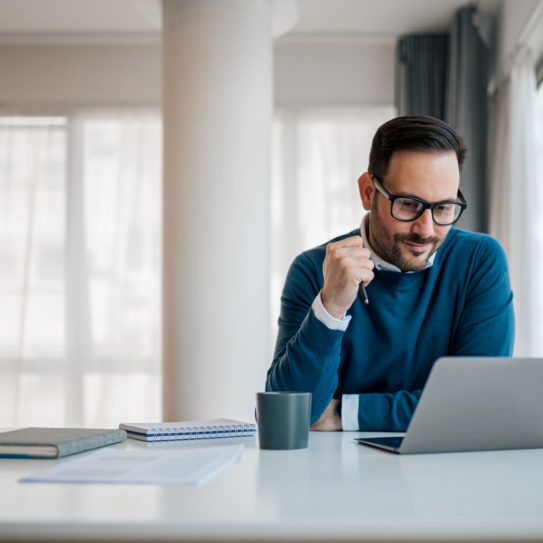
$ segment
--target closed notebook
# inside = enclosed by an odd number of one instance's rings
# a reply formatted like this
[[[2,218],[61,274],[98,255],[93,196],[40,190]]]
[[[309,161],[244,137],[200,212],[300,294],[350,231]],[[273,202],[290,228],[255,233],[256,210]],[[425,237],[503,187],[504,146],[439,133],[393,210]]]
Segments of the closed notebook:
[[[157,423],[122,423],[118,427],[127,431],[128,437],[145,441],[189,440],[198,439],[206,439],[240,437],[254,435],[256,431],[256,424],[221,418],[201,421],[167,422]]]
[[[126,439],[126,432],[118,429],[92,429],[70,428],[29,427],[0,433],[0,457],[9,457],[50,458],[57,458],[120,442]]]

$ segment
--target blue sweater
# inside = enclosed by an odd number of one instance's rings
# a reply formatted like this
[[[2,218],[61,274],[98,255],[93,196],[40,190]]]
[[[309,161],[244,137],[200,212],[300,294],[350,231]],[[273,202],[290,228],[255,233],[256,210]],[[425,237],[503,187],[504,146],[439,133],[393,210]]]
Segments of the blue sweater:
[[[318,419],[333,397],[339,397],[343,394],[359,394],[359,429],[369,431],[404,431],[409,423],[432,366],[437,358],[446,355],[463,356],[468,355],[511,356],[514,337],[514,321],[511,291],[505,254],[497,241],[487,235],[468,232],[453,227],[437,252],[432,266],[420,272],[408,273],[375,270],[375,277],[367,288],[370,304],[365,306],[359,295],[347,313],[353,317],[346,331],[330,330],[316,318],[311,306],[323,283],[322,267],[327,244],[304,252],[295,259],[288,273],[282,295],[278,334],[273,361],[267,375],[266,389],[308,391],[313,393],[311,423]],[[331,241],[361,233],[357,230]]]

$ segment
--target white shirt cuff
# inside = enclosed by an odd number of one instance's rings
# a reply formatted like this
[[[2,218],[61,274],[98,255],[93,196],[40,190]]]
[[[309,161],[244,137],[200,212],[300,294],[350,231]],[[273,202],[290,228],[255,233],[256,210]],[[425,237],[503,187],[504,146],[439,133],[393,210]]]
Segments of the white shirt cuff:
[[[359,394],[342,394],[341,413],[341,418],[343,431],[358,431],[359,429],[358,417],[359,401]]]
[[[329,314],[322,303],[320,292],[319,293],[314,300],[312,307],[313,310],[317,319],[321,322],[328,328],[332,330],[337,330],[344,331],[346,330],[351,319],[351,315],[347,315],[341,320],[337,319]]]

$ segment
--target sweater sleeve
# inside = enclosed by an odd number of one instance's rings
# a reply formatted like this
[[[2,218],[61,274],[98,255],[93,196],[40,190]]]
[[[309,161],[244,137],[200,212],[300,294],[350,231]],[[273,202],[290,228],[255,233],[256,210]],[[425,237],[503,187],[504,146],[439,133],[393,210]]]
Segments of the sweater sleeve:
[[[472,262],[470,278],[467,282],[465,293],[465,300],[452,341],[450,354],[456,356],[478,355],[483,356],[512,356],[514,340],[514,325],[513,294],[511,290],[506,257],[504,252],[498,242],[489,236],[485,236],[478,247]]]
[[[273,361],[267,374],[266,391],[307,391],[312,393],[311,425],[317,420],[330,402],[338,386],[338,369],[340,358],[343,331],[329,329],[317,319],[311,307],[313,301],[320,289],[322,280],[316,262],[301,254],[293,263],[287,275],[281,301],[281,308],[278,333]]]
[[[376,393],[342,394],[342,411],[341,416],[344,431],[393,431],[398,432],[406,430],[416,407],[422,391],[418,390],[415,391],[400,391],[393,393]]]
[[[359,409],[358,414],[359,430],[364,431],[379,431],[402,432],[406,430],[414,412],[421,394],[422,390],[412,391],[404,390],[392,393],[367,393],[359,395]]]

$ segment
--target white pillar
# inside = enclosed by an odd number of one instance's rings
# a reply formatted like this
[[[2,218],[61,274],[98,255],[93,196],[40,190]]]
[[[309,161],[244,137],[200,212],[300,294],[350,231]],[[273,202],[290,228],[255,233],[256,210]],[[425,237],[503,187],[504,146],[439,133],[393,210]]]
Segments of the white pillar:
[[[270,4],[264,0],[163,0],[163,120],[164,124],[163,361],[163,420],[181,420],[224,416],[251,420],[254,404],[254,393],[264,387],[266,369],[271,361],[269,314],[269,144],[272,115],[272,45]]]

